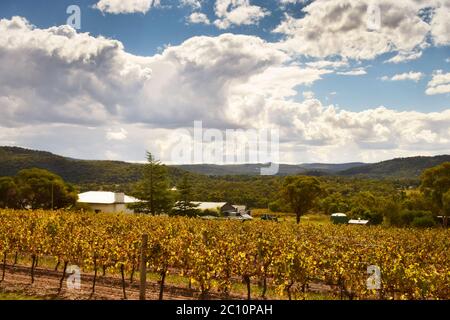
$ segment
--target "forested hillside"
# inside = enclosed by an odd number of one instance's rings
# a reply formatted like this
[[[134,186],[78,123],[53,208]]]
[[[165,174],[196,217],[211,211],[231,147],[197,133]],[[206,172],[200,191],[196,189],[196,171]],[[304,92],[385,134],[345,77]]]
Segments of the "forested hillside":
[[[0,147],[0,176],[15,176],[20,169],[33,168],[39,168],[46,169],[61,176],[64,180],[75,185],[80,192],[95,190],[120,191],[132,194],[135,188],[135,184],[141,177],[143,164],[109,161],[79,160],[64,157],[41,151],[36,151],[15,147]],[[341,194],[348,199],[362,191],[367,191],[377,196],[389,196],[400,190],[419,184],[419,175],[423,169],[450,160],[450,156],[440,156],[438,157],[420,157],[394,160],[347,170],[342,175],[334,174],[324,175],[321,171],[309,172],[315,175],[323,175],[320,179],[324,185],[328,195],[336,193]],[[204,175],[190,172],[189,176],[195,199],[201,201],[228,201],[233,203],[244,204],[254,208],[265,208],[278,198],[278,191],[283,180],[283,176],[261,176],[257,174],[250,175],[242,173],[241,175],[225,175],[233,166],[215,166],[205,165],[204,168],[210,168],[210,175]],[[171,186],[176,186],[186,170],[198,171],[194,166],[184,166],[178,167],[168,166]],[[215,174],[218,170],[222,170],[220,174]],[[322,169],[328,169],[323,164]],[[337,202],[334,198],[329,201]],[[248,164],[247,169],[252,167]]]
[[[450,161],[450,155],[439,155],[441,156],[427,157],[421,157],[423,156],[404,158],[398,158],[373,164],[372,164],[351,168],[340,172],[339,175],[350,176],[361,175],[376,178],[385,178],[389,177],[398,178],[410,178],[419,177],[424,170]]]
[[[45,169],[57,174],[70,183],[79,184],[118,184],[131,183],[137,181],[141,176],[142,168],[142,164],[103,160],[80,160],[59,156],[48,152],[31,150],[15,147],[0,147],[0,176],[12,176],[22,169],[35,168]],[[171,176],[176,177],[180,175],[180,170],[172,167],[170,170]]]

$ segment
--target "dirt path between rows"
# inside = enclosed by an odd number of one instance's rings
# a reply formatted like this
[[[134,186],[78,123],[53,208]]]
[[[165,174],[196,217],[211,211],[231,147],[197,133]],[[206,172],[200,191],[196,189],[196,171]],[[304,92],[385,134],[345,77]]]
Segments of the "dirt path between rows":
[[[81,287],[79,290],[66,288],[67,274],[64,280],[62,290],[58,294],[62,272],[43,268],[35,268],[34,284],[31,284],[31,268],[20,265],[6,265],[5,281],[0,282],[0,292],[9,293],[15,293],[40,299],[84,300],[124,300],[121,277],[106,275],[108,276],[97,275],[95,291],[92,295],[93,274],[81,274]],[[166,284],[164,287],[164,300],[192,300],[200,298],[200,292],[194,289],[192,289]],[[126,284],[126,295],[128,300],[139,300],[139,283],[135,280],[132,284],[127,279]],[[157,300],[159,297],[159,285],[157,281],[147,281],[146,300]],[[216,300],[229,299],[238,300],[242,300],[246,299],[246,295],[232,294],[226,297],[216,292],[210,292],[206,298]],[[332,291],[329,286],[321,284],[311,284],[309,288],[310,292],[322,293]],[[257,297],[252,297],[253,301]]]
[[[97,276],[95,291],[93,295],[91,293],[94,276],[89,274],[81,274],[81,287],[79,290],[73,289],[68,289],[66,284],[67,276],[64,282],[62,291],[58,294],[59,285],[62,275],[61,271],[56,271],[40,268],[35,268],[35,279],[33,285],[31,282],[30,267],[16,266],[7,265],[5,277],[4,281],[0,282],[0,291],[6,293],[19,293],[23,295],[44,299],[85,300],[89,299],[98,300],[124,300],[121,278],[110,276]],[[190,300],[199,298],[199,292],[193,289],[183,288],[170,285],[165,285],[164,290],[164,300]],[[157,300],[159,296],[159,284],[155,281],[147,281],[147,285],[146,296],[147,300]],[[139,284],[135,282],[131,284],[127,280],[126,287],[127,300],[139,300]],[[223,297],[212,292],[208,297],[210,299],[223,299]],[[243,299],[242,296],[231,295],[228,299]]]

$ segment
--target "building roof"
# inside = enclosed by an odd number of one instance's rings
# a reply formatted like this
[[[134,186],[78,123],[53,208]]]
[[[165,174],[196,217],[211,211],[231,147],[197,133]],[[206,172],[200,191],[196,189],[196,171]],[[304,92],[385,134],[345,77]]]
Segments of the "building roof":
[[[347,217],[347,215],[343,213],[334,213],[330,215],[333,217]]]
[[[121,196],[120,194],[112,192],[98,191],[91,191],[83,193],[78,195],[78,202],[83,203],[100,204],[104,204],[127,203],[135,203],[140,202],[140,200],[130,196],[124,195],[123,201],[118,201],[118,195]]]
[[[193,201],[192,203],[198,205],[197,209],[202,210],[214,210],[219,209],[226,205],[228,203],[226,202],[197,202]]]
[[[369,223],[369,220],[363,220],[357,219],[359,220],[351,219],[353,220],[349,220],[348,223],[349,224],[357,224],[364,225]]]
[[[248,214],[242,214],[241,217],[243,220],[251,220],[254,218]]]

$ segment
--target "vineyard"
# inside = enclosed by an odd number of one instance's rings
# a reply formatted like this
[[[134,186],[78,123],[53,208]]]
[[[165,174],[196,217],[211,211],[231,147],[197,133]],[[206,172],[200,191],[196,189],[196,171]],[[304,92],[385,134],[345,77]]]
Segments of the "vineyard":
[[[198,292],[200,298],[207,298],[213,293],[228,297],[232,292],[234,283],[244,283],[248,299],[265,298],[270,287],[280,299],[305,299],[313,283],[327,285],[336,299],[450,299],[450,231],[442,229],[419,230],[394,228],[281,223],[262,221],[241,222],[237,221],[208,221],[192,218],[112,214],[71,213],[60,211],[19,211],[1,210],[0,215],[0,253],[3,262],[1,280],[5,279],[6,265],[15,264],[20,257],[28,257],[30,262],[30,282],[35,280],[34,270],[39,260],[51,258],[62,268],[60,290],[67,273],[67,266],[72,264],[80,267],[82,272],[93,275],[92,291],[99,273],[120,274],[125,298],[127,283],[138,275],[142,234],[148,234],[148,244],[146,248],[147,269],[159,276],[159,298],[164,299],[165,278],[169,275],[177,275],[189,279],[189,285]],[[374,289],[367,285],[371,276],[368,272],[368,266],[376,266],[380,271],[381,280],[379,288]]]

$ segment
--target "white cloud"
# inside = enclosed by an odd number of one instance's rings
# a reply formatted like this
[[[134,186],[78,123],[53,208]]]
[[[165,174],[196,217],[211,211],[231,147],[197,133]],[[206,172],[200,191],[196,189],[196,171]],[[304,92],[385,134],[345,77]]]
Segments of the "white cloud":
[[[431,23],[431,33],[433,37],[434,43],[437,45],[450,45],[450,1],[446,0],[441,0],[443,1],[438,1],[439,3],[435,10],[434,16]]]
[[[110,150],[106,150],[105,155],[106,159],[109,160],[118,160],[120,159],[120,155]]]
[[[422,56],[422,52],[420,51],[418,52],[400,52],[393,57],[384,62],[387,63],[392,63],[396,64],[418,59]]]
[[[196,10],[200,9],[202,6],[202,4],[203,0],[180,0],[180,5],[183,6],[187,6],[192,8]]]
[[[196,12],[194,12],[189,16],[188,21],[188,22],[196,24],[202,23],[200,24],[205,24],[209,25],[210,23],[210,21],[206,15],[207,14]]]
[[[385,81],[402,81],[409,80],[417,82],[421,79],[423,78],[424,74],[420,72],[416,72],[410,71],[410,72],[398,74],[391,76],[392,77],[384,76],[380,79],[382,80]]]
[[[255,77],[255,83],[283,94],[291,93],[293,87],[303,83],[311,83],[327,71],[317,71],[311,68],[303,69],[297,66],[289,66],[290,57],[257,37],[227,34],[216,37],[193,37],[179,46],[166,48],[162,54],[151,57],[140,57],[125,53],[122,43],[100,37],[95,38],[85,33],[79,33],[67,26],[44,29],[34,28],[21,18],[0,21],[0,54],[2,58],[0,65],[0,97],[6,110],[0,119],[0,124],[13,125],[32,121],[36,123],[49,122],[94,125],[106,123],[112,120],[156,124],[186,125],[193,119],[203,119],[211,124],[227,125],[234,121],[233,116],[229,116],[229,102],[233,91],[242,91],[251,77]],[[278,78],[290,79],[274,88],[267,79],[275,78],[275,73]],[[189,114],[179,110],[190,110]]]
[[[142,13],[147,13],[152,7],[156,7],[160,5],[160,0],[100,0],[94,7],[101,11],[105,13],[116,14]]]
[[[314,99],[315,94],[314,93],[313,91],[304,91],[303,93],[303,97],[306,99]]]
[[[216,0],[215,7],[215,13],[218,18],[214,23],[219,29],[227,29],[232,26],[249,25],[257,24],[260,20],[270,14],[267,10],[261,7],[255,5],[251,5],[249,0]]]
[[[336,69],[349,66],[348,65],[348,62],[344,60],[333,61],[327,60],[319,60],[317,61],[307,62],[306,65],[313,68],[321,68],[319,69],[325,68],[329,68]]]
[[[278,1],[281,5],[292,4],[299,3],[303,3],[306,1],[304,0],[278,0]]]
[[[121,141],[126,139],[128,134],[128,133],[124,128],[120,128],[118,131],[116,130],[109,129],[106,134],[107,141],[108,140],[116,140]]]
[[[296,102],[297,87],[310,85],[332,70],[313,65],[302,66],[294,63],[290,56],[276,46],[254,36],[226,34],[215,37],[194,37],[177,46],[165,48],[162,53],[147,58],[128,54],[120,42],[77,32],[68,26],[40,29],[32,26],[24,19],[16,17],[10,20],[0,20],[0,103],[3,113],[0,119],[0,144],[14,144],[44,149],[74,157],[91,158],[106,157],[125,160],[141,160],[147,148],[169,163],[171,149],[177,142],[173,134],[175,128],[190,128],[195,120],[203,120],[204,127],[225,128],[281,128],[281,160],[294,162],[315,161],[332,161],[337,162],[361,160],[373,161],[401,155],[446,153],[450,142],[450,109],[437,113],[401,112],[382,107],[359,112],[350,112],[332,105],[324,105],[308,93],[303,102]],[[449,75],[436,71],[428,89],[441,91]]]
[[[361,67],[360,68],[356,68],[352,70],[343,72],[338,72],[336,73],[340,75],[355,76],[366,75],[367,73],[365,69]]]
[[[379,6],[381,22],[378,29],[374,30],[370,29],[368,10],[371,0],[354,1],[350,0],[316,0],[302,9],[306,16],[299,18],[294,18],[288,15],[285,19],[274,31],[285,35],[286,39],[279,47],[293,52],[322,58],[337,55],[354,59],[372,59],[384,53],[391,52],[412,52],[426,45],[427,35],[433,30],[434,39],[440,43],[445,43],[440,37],[447,37],[445,33],[436,26],[430,25],[423,21],[418,14],[420,10],[429,6],[437,6],[438,0],[426,0],[422,1],[410,0],[393,1],[389,0],[380,0],[376,2]],[[442,19],[436,15],[433,19]]]
[[[150,59],[131,55],[125,52],[120,42],[99,37],[95,38],[85,33],[78,33],[70,27],[64,26],[42,29],[34,28],[23,18],[15,17],[10,20],[0,20],[0,54],[2,58],[0,64],[0,99],[7,100],[6,111],[0,119],[0,123],[12,124],[31,121],[37,122],[46,122],[98,124],[107,121],[112,115],[118,116],[125,105],[136,103],[136,95],[151,78]]]
[[[450,93],[450,73],[445,73],[444,74],[442,70],[438,70],[433,73],[433,75],[432,80],[429,82],[427,87],[426,94],[428,95],[432,95]]]

